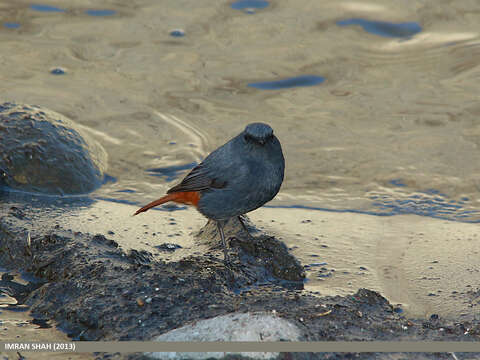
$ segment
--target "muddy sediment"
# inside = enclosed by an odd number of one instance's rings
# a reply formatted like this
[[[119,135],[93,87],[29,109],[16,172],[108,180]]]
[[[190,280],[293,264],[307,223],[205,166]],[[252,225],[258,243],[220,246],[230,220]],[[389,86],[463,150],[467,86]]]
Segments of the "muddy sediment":
[[[214,237],[214,224],[209,224],[199,232],[197,241],[209,244],[211,250],[200,254],[193,254],[179,260],[167,262],[144,250],[125,250],[106,235],[75,232],[57,225],[26,231],[25,223],[35,217],[31,209],[18,203],[5,204],[1,204],[0,232],[0,264],[9,269],[20,269],[36,277],[37,281],[21,286],[7,276],[2,277],[2,288],[9,289],[19,303],[28,305],[37,320],[52,320],[74,340],[150,340],[161,334],[189,323],[235,312],[270,312],[295,324],[302,330],[302,341],[323,340],[449,340],[478,341],[480,337],[480,323],[476,321],[461,323],[433,316],[429,319],[408,319],[377,292],[361,288],[352,296],[319,297],[303,290],[303,268],[282,243],[249,227],[254,237],[248,237],[239,224],[232,222],[225,227],[229,239],[231,263],[225,266],[221,249]],[[293,354],[294,358],[317,358],[320,354]],[[334,355],[322,354],[328,358],[348,358],[348,355]],[[157,251],[175,251],[174,246],[165,246]],[[422,354],[426,358],[443,358],[438,354]],[[128,355],[133,358],[141,355]]]

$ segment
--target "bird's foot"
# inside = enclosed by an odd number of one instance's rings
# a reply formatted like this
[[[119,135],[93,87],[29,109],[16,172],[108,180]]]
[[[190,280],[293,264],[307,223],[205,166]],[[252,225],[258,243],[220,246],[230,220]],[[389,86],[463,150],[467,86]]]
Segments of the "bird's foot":
[[[231,264],[231,260],[229,255],[228,250],[225,246],[223,249],[224,255],[224,263],[226,267],[227,265],[227,267]]]
[[[243,242],[245,241],[240,238],[235,236],[232,236],[228,238],[229,243],[231,243],[233,241]]]

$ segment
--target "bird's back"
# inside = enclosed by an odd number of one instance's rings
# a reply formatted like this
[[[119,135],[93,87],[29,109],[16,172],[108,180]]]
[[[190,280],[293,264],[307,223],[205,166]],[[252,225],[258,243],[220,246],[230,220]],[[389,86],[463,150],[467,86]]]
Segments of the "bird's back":
[[[263,147],[247,146],[241,134],[209,155],[201,165],[204,169],[205,174],[214,179],[219,186],[202,190],[198,206],[198,210],[207,217],[217,220],[225,219],[243,214],[256,209],[272,199],[278,192],[283,181],[284,173],[284,159],[279,141],[274,137],[271,143]]]

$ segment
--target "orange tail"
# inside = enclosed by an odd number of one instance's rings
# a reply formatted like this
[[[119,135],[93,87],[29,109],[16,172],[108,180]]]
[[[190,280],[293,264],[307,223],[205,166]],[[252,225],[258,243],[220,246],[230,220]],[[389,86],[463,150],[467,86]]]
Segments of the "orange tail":
[[[171,201],[177,202],[178,203],[189,204],[197,206],[200,196],[199,192],[193,191],[195,192],[178,192],[165,195],[165,196],[150,203],[137,210],[134,215],[144,212],[154,207],[165,203]]]

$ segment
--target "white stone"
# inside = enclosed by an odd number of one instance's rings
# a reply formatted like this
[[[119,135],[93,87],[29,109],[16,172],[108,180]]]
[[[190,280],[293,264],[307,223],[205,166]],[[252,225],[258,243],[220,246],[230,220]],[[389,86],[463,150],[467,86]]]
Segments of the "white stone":
[[[255,341],[259,342],[263,341],[267,342],[274,341],[299,341],[301,334],[300,329],[292,323],[284,319],[264,313],[233,313],[209,319],[203,320],[172,330],[157,337],[153,341],[179,341],[196,342],[200,341],[209,342],[218,341],[222,342],[229,341]],[[254,352],[229,353],[219,352],[198,353],[188,352],[156,352],[144,354],[153,359],[194,359],[221,358],[228,354],[240,354],[243,356],[258,359],[269,359],[277,357],[280,354],[271,352],[266,353]]]

